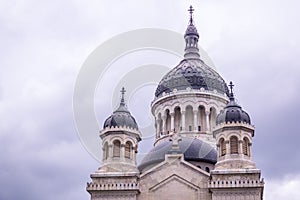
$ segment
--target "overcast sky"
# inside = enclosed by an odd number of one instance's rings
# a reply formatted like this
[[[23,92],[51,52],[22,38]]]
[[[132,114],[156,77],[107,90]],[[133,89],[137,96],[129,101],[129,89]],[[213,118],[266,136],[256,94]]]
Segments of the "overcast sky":
[[[215,0],[179,1],[169,0],[135,1],[82,1],[78,0],[68,1],[39,1],[35,0],[17,1],[1,0],[0,5],[0,134],[0,199],[46,200],[89,199],[89,195],[85,190],[86,182],[90,181],[89,174],[95,171],[100,165],[86,150],[79,139],[74,121],[72,105],[74,86],[82,65],[89,55],[100,45],[112,37],[127,31],[143,28],[159,28],[184,33],[188,18],[187,9],[191,3],[195,8],[195,20],[200,36],[200,44],[213,61],[218,71],[228,83],[231,79],[236,84],[235,91],[238,102],[250,115],[256,130],[253,142],[254,159],[266,182],[264,198],[273,200],[282,199],[297,200],[300,195],[300,152],[299,148],[300,130],[298,125],[300,117],[300,69],[299,65],[300,45],[300,27],[299,2],[295,0],[237,0],[219,1]],[[150,102],[153,98],[155,86],[151,85],[133,94],[129,106],[138,122],[145,127],[149,120],[139,110],[149,115]],[[115,106],[109,104],[105,110],[95,111],[99,121],[99,128]],[[99,88],[109,87],[108,83],[98,88],[96,103],[101,104],[107,103],[104,97],[99,98]],[[164,65],[175,62],[175,57],[169,56],[168,62],[162,61]],[[134,58],[134,53],[131,59],[144,60],[141,56]],[[123,71],[129,69],[125,64]],[[146,91],[151,91],[144,95],[140,95]],[[96,109],[102,107],[95,104]]]

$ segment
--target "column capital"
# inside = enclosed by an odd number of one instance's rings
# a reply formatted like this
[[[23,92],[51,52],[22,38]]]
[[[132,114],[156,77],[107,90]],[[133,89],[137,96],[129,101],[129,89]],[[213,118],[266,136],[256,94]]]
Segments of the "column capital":
[[[210,111],[205,111],[205,115],[209,115],[210,113]]]
[[[127,146],[124,144],[122,142],[120,146],[121,148]]]

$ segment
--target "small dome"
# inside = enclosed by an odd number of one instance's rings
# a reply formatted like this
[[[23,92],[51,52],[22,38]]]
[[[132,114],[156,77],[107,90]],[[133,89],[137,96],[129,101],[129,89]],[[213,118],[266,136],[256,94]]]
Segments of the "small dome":
[[[163,92],[168,93],[172,92],[174,89],[181,90],[186,90],[186,88],[197,89],[203,88],[206,90],[212,91],[216,90],[218,92],[222,94],[228,94],[228,88],[223,78],[214,70],[205,64],[202,60],[198,59],[184,59],[174,68],[163,77],[158,86],[155,93],[155,97],[159,97]]]
[[[244,122],[250,124],[251,124],[251,121],[249,115],[243,109],[242,111],[242,107],[238,105],[235,101],[234,96],[232,90],[232,82],[230,82],[231,91],[230,96],[230,101],[224,109],[218,115],[216,119],[216,123],[217,125],[223,123],[240,122]]]
[[[112,115],[105,120],[103,127],[104,129],[107,127],[123,127],[123,126],[132,128],[137,129],[138,129],[138,126],[134,118],[130,113],[127,108],[125,104],[124,97],[125,90],[126,89],[122,88],[122,96],[120,104],[117,110],[114,111]]]
[[[184,159],[187,161],[199,161],[214,164],[217,162],[217,151],[210,145],[200,140],[195,138],[191,138],[183,137],[179,142],[179,146],[180,150],[184,155]],[[140,172],[148,166],[152,165],[157,164],[164,161],[165,159],[165,155],[172,150],[172,141],[165,141],[158,145],[153,148],[143,159],[141,163],[138,168],[139,168]]]
[[[115,111],[114,111],[112,115],[106,119],[104,123],[103,128],[110,127],[121,127],[123,126],[138,129],[137,123],[136,122],[134,118],[129,112],[125,107],[121,107],[121,106]],[[124,110],[126,109],[126,111]]]

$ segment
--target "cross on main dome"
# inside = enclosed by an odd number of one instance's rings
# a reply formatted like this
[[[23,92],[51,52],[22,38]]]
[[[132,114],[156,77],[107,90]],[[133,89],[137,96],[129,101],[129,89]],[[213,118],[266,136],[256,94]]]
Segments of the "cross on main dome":
[[[193,16],[192,15],[194,10],[192,6],[193,5],[191,5],[188,11],[190,12],[190,22],[192,25],[193,21]]]

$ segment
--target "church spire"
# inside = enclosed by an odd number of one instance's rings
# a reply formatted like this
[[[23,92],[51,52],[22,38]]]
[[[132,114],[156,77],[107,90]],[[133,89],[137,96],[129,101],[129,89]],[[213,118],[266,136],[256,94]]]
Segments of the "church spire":
[[[234,101],[234,97],[233,90],[234,85],[232,81],[231,80],[229,85],[228,85],[230,89],[229,98],[231,101]]]
[[[194,10],[192,6],[191,5],[188,11],[190,12],[190,24],[193,24],[193,15],[192,15]]]
[[[126,91],[124,87],[122,87],[122,89],[120,91],[121,95],[120,104],[117,110],[114,111],[114,113],[117,112],[126,112],[130,113],[129,112],[126,107],[125,98],[125,93]]]
[[[125,107],[125,102],[124,98],[125,94],[126,91],[124,87],[123,86],[121,92],[120,90],[121,94],[121,98],[120,105],[124,105]]]
[[[184,58],[188,59],[190,58],[199,59],[200,57],[198,46],[199,35],[195,26],[194,27],[193,13],[194,9],[191,5],[189,9],[190,17],[189,24],[187,28],[184,36],[186,43]]]

